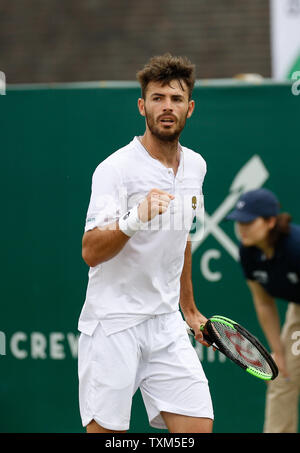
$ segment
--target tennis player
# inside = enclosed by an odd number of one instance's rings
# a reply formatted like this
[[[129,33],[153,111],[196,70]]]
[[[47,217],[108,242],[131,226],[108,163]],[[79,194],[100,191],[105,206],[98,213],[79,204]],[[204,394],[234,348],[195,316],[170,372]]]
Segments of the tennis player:
[[[286,213],[280,213],[278,200],[274,194],[266,189],[260,189],[247,192],[241,196],[233,212],[229,214],[226,219],[236,220],[241,242],[240,251],[240,262],[246,279],[251,292],[260,324],[265,334],[279,369],[279,375],[275,380],[268,383],[266,405],[264,432],[269,433],[294,433],[298,431],[298,417],[300,382],[300,352],[297,348],[296,341],[300,333],[300,226],[291,223],[291,216]],[[275,298],[286,300],[288,305],[284,324],[282,330]]]
[[[82,422],[88,432],[126,432],[130,425],[130,414],[133,394],[140,388],[151,426],[175,432],[212,432],[213,412],[208,382],[196,353],[189,340],[179,308],[179,303],[186,322],[195,330],[197,340],[207,346],[199,327],[207,320],[198,310],[194,300],[191,276],[191,246],[189,235],[193,220],[203,209],[202,185],[206,172],[206,163],[200,154],[180,145],[179,138],[187,119],[193,114],[194,102],[191,97],[195,79],[194,67],[188,59],[168,54],[151,59],[137,75],[143,94],[138,101],[138,112],[145,118],[146,128],[143,136],[137,136],[126,146],[113,153],[97,167],[93,175],[91,196],[82,243],[83,260],[90,266],[86,298],[79,320],[79,391]]]

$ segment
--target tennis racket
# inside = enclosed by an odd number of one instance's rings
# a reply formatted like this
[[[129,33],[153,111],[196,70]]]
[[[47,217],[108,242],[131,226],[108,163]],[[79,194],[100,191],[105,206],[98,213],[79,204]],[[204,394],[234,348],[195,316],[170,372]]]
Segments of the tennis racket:
[[[205,341],[221,352],[227,357],[246,371],[256,377],[265,380],[272,380],[276,378],[278,374],[278,369],[274,361],[271,356],[261,343],[249,332],[243,327],[234,321],[223,316],[215,315],[209,319],[205,324],[200,326]],[[194,331],[186,324],[188,333],[194,336]]]

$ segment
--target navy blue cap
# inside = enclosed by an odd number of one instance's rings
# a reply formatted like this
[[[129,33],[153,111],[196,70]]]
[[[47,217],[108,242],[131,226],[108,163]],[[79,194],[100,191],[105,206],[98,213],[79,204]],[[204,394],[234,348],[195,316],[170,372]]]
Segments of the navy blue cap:
[[[250,222],[258,217],[262,217],[266,218],[278,215],[280,207],[279,202],[274,194],[270,191],[266,189],[263,188],[259,189],[246,192],[241,196],[237,203],[235,209],[225,218],[228,220],[234,220],[240,222]]]

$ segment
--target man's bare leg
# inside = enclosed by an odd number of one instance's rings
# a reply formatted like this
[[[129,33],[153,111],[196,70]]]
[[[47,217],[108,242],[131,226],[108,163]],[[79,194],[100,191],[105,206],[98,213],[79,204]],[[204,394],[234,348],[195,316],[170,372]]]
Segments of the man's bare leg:
[[[212,433],[213,425],[213,420],[208,418],[192,417],[187,416],[168,412],[160,412],[165,422],[170,433]]]
[[[86,432],[89,433],[126,433],[126,431],[114,431],[104,428],[98,424],[95,420],[93,420],[87,425],[86,430]]]

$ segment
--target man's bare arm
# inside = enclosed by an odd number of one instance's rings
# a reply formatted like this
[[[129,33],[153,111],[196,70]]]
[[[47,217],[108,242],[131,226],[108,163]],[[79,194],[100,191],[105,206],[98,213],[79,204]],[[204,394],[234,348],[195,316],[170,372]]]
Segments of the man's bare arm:
[[[82,241],[82,257],[88,266],[93,267],[101,263],[109,260],[116,256],[122,249],[131,237],[122,232],[119,227],[119,220],[113,223],[102,227],[97,227],[92,230],[85,232]],[[138,215],[141,222],[146,222],[152,219],[157,215],[162,214],[166,211],[171,200],[174,199],[174,196],[166,192],[159,189],[152,189],[144,200],[138,205]]]
[[[183,312],[185,314],[196,312],[197,309],[194,300],[193,288],[191,275],[192,261],[191,249],[191,245],[190,241],[187,241],[185,252],[184,260],[184,264],[181,276],[180,283],[180,305]]]
[[[85,232],[82,239],[82,257],[88,266],[93,267],[101,263],[109,260],[118,254],[126,244],[130,238],[120,230],[117,222],[114,223],[102,228],[97,227],[92,230]]]
[[[185,251],[184,264],[181,276],[180,283],[180,306],[187,324],[194,330],[196,340],[202,343],[207,346],[209,345],[203,340],[203,336],[200,330],[200,325],[205,323],[208,320],[199,311],[195,303],[193,291],[192,276],[192,264],[191,241],[188,239]]]

